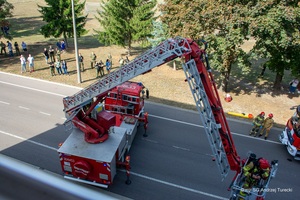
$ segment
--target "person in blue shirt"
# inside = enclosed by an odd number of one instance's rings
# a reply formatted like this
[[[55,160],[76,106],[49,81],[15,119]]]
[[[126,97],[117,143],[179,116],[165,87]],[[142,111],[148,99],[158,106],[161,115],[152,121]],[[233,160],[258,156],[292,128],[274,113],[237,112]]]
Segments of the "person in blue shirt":
[[[106,61],[106,65],[105,63],[107,72],[109,75],[111,68],[111,64],[109,59],[107,59]]]

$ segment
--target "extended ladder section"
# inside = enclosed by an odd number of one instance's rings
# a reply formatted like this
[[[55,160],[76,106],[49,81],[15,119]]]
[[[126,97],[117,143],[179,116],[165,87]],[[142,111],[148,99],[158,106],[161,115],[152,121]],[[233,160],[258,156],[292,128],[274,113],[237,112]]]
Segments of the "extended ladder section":
[[[72,96],[65,97],[63,100],[64,106],[64,110],[66,114],[67,120],[73,117],[75,112],[79,109],[88,103],[92,101],[93,98],[98,96],[123,83],[139,75],[147,72],[153,68],[159,66],[168,62],[169,61],[181,56],[185,53],[192,52],[187,41],[185,38],[177,37],[176,38],[167,40],[162,43],[156,47],[146,52],[140,56],[136,58],[131,62],[123,66],[119,69],[112,72],[102,79],[87,87]]]
[[[201,121],[202,121],[204,128],[206,134],[213,153],[213,155],[216,159],[217,164],[223,179],[226,177],[230,169],[229,165],[219,132],[219,129],[221,125],[216,123],[215,118],[213,114],[212,109],[209,103],[208,97],[206,93],[195,62],[194,59],[192,59],[186,63],[183,63],[183,69],[191,91],[196,104],[196,107],[199,113]]]

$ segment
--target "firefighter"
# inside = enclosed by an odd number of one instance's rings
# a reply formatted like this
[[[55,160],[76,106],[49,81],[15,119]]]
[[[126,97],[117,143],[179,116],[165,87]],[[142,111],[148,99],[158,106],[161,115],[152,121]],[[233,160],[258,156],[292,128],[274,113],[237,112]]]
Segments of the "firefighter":
[[[254,118],[253,123],[253,127],[249,135],[252,135],[252,133],[255,138],[256,136],[256,135],[261,127],[264,121],[264,118],[265,114],[266,113],[262,112]]]
[[[265,119],[263,123],[263,127],[261,131],[260,132],[259,136],[260,138],[263,134],[265,130],[265,135],[264,139],[266,140],[270,131],[270,130],[272,127],[274,123],[273,116],[273,115],[271,112],[266,119]]]
[[[264,185],[259,185],[259,184],[261,180],[267,180],[270,174],[270,165],[268,161],[266,159],[262,158],[257,159],[255,158],[256,156],[254,153],[254,158],[250,159],[249,157],[248,165],[247,163],[242,169],[245,177],[245,181],[243,185],[243,190],[240,191],[240,195],[242,196],[246,196],[245,190],[246,191],[248,190],[250,193],[251,188],[263,186]]]

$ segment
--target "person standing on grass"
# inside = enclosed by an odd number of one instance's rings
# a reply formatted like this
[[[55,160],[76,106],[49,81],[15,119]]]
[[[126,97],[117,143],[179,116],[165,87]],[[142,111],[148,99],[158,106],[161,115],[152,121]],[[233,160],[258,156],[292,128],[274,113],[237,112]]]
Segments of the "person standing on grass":
[[[1,56],[3,53],[3,51],[6,56],[7,54],[6,49],[6,45],[5,42],[4,44],[2,40],[0,44],[1,52]]]
[[[14,45],[17,57],[18,56],[22,55],[21,54],[19,48],[19,46],[17,42],[15,42]]]
[[[49,48],[49,53],[51,62],[55,62],[55,58],[54,55],[55,54],[54,49],[51,44]]]
[[[103,69],[104,65],[101,59],[99,62],[96,62],[96,69],[97,73],[96,74],[96,78],[100,77],[99,76],[99,74],[101,78],[102,77],[104,76],[104,70]]]
[[[122,67],[124,64],[124,60],[122,56],[121,56],[119,60],[120,67]]]
[[[57,48],[56,49],[56,59],[57,61],[61,61],[61,50]]]
[[[61,62],[62,66],[63,74],[65,75],[69,74],[67,70],[67,62],[64,60],[62,60],[62,64]]]
[[[49,64],[51,75],[51,76],[55,76],[54,63],[55,62],[50,62]]]
[[[106,66],[107,74],[109,74],[111,69],[111,64],[108,58],[106,61],[106,65],[105,63]]]
[[[58,74],[61,75],[62,74],[61,63],[60,61],[56,61],[55,66],[56,64],[56,69]]]
[[[289,93],[290,93],[294,94],[296,90],[299,83],[299,80],[296,78],[292,80],[289,84],[290,85],[289,89]]]
[[[33,72],[34,72],[34,59],[31,55],[30,53],[29,56],[27,59],[28,63],[29,63],[30,73]]]
[[[104,70],[104,64],[102,60],[100,60],[99,64],[100,68],[99,69],[101,78],[102,77],[105,75]],[[111,61],[110,60],[110,62],[111,62]]]
[[[90,57],[91,61],[90,60],[91,65],[91,69],[93,69],[96,63],[96,59],[97,57],[94,52],[92,52]]]
[[[130,61],[127,55],[124,61],[126,65],[127,64],[130,62]]]
[[[23,40],[21,44],[23,51],[24,52],[28,51],[27,50],[27,45]]]
[[[66,46],[64,40],[62,40],[61,43],[61,52],[64,53],[66,49]]]
[[[20,56],[21,66],[21,73],[26,72],[26,60],[24,56],[22,55]]]
[[[112,56],[110,52],[108,55],[108,58],[111,64],[111,67],[113,65],[112,58]]]
[[[79,67],[83,73],[84,69],[84,58],[80,52],[79,55],[79,63],[80,67]]]
[[[10,58],[11,57],[15,56],[13,54],[13,52],[12,45],[8,40],[7,42],[7,46]]]
[[[57,48],[57,49],[61,50],[61,42],[59,41],[58,40],[56,44]]]
[[[49,53],[47,49],[48,48],[44,48],[44,52],[43,52],[46,62],[47,65],[48,63],[49,57]]]

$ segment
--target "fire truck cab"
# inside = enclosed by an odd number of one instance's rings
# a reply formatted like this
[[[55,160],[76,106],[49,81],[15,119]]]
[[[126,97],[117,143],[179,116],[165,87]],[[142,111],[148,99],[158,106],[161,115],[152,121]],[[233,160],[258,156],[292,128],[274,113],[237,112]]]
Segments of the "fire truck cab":
[[[286,126],[283,131],[279,136],[279,139],[282,144],[286,145],[289,154],[293,156],[295,160],[300,160],[300,107],[299,105],[296,109],[296,111],[292,117],[288,120]]]
[[[111,111],[115,113],[119,113],[138,116],[143,109],[144,107],[144,103],[145,93],[144,88],[142,83],[129,82],[125,82],[124,84],[116,86],[116,87],[109,92],[105,100],[105,110]]]

